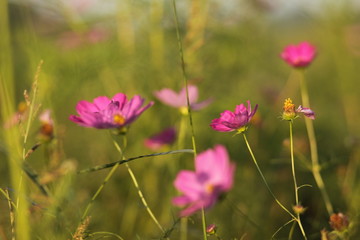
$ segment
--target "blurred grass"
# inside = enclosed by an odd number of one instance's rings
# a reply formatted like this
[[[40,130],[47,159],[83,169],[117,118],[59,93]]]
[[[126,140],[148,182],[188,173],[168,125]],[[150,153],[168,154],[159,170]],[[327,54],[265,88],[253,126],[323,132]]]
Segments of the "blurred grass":
[[[227,12],[214,1],[178,1],[181,29],[184,40],[185,58],[190,82],[199,86],[201,100],[214,96],[214,103],[200,112],[195,112],[193,118],[199,152],[220,143],[227,147],[231,157],[238,165],[234,187],[227,197],[207,213],[208,222],[219,225],[219,234],[225,239],[238,238],[246,233],[246,239],[268,239],[288,218],[272,200],[252,164],[242,139],[226,134],[212,131],[207,125],[225,109],[233,110],[236,105],[248,100],[259,104],[258,123],[250,127],[248,137],[260,164],[277,197],[288,207],[294,203],[291,181],[290,159],[286,144],[288,125],[279,120],[283,99],[279,99],[280,92],[300,104],[299,87],[294,76],[290,76],[291,69],[278,56],[285,45],[306,40],[318,47],[318,56],[306,73],[312,107],[316,112],[315,129],[318,139],[320,161],[323,166],[322,174],[335,210],[347,213],[353,221],[358,221],[360,203],[359,162],[360,111],[356,104],[360,102],[357,67],[360,63],[360,10],[352,8],[349,1],[335,7],[332,2],[324,3],[320,12],[298,9],[294,16],[276,17],[276,12],[286,11],[279,5],[271,8],[249,1],[238,1],[244,10]],[[149,101],[154,99],[153,92],[165,87],[180,90],[183,84],[175,29],[170,1],[149,1],[122,1],[114,5],[113,13],[86,19],[85,14],[71,9],[65,10],[55,2],[52,8],[46,9],[26,3],[9,2],[9,22],[2,13],[1,32],[8,27],[12,35],[1,38],[1,82],[9,84],[8,93],[14,92],[13,100],[5,105],[14,112],[16,104],[23,100],[23,89],[30,89],[39,59],[43,59],[44,63],[39,81],[39,101],[43,108],[51,108],[55,118],[56,140],[53,144],[59,163],[52,168],[46,155],[44,147],[40,147],[28,160],[40,174],[46,173],[68,160],[80,169],[117,160],[117,154],[106,131],[81,128],[68,120],[69,114],[74,114],[77,100],[90,100],[100,95],[112,96],[119,91],[130,95],[141,94]],[[41,206],[30,211],[31,235],[40,239],[67,239],[75,230],[85,206],[104,178],[107,170],[84,175],[69,174],[59,177],[48,185],[54,196],[48,199],[41,197],[39,192],[29,181],[28,197],[37,200]],[[161,234],[146,213],[124,168],[120,167],[97,200],[92,211],[89,228],[91,232],[107,231],[117,233],[125,239],[143,239],[158,238]],[[191,168],[193,164],[190,156],[170,156],[136,160],[132,165],[149,204],[164,227],[171,227],[177,216],[178,209],[171,206],[171,198],[177,194],[172,185],[176,172],[170,171],[169,164],[175,163]],[[128,135],[127,158],[151,152],[142,145],[144,139],[165,127],[179,125],[180,115],[176,109],[171,109],[155,100],[156,104],[133,124]],[[300,155],[296,157],[299,184],[309,183],[315,187],[300,189],[300,200],[308,209],[303,218],[305,227],[310,239],[320,239],[320,229],[329,228],[327,214],[311,174],[300,161]],[[295,147],[309,161],[305,124],[299,119],[294,123]],[[8,150],[5,137],[9,130],[1,129],[1,188],[12,187],[5,162]],[[189,222],[189,239],[198,239],[201,234],[200,216],[194,215]],[[10,236],[6,209],[2,208],[1,226],[6,236]],[[95,26],[106,34],[99,40],[88,40]],[[36,142],[36,124],[30,131],[28,148]],[[234,206],[234,204],[251,218],[262,231],[251,225]],[[78,40],[79,44],[66,44],[66,32]],[[180,233],[177,225],[171,237],[176,240]],[[185,148],[192,148],[189,133],[185,142]],[[287,239],[288,226],[278,235]],[[2,124],[9,115],[2,112]],[[1,1],[1,11],[5,9],[6,1]],[[2,199],[1,207],[7,205],[6,199]],[[5,95],[0,97],[3,104]]]

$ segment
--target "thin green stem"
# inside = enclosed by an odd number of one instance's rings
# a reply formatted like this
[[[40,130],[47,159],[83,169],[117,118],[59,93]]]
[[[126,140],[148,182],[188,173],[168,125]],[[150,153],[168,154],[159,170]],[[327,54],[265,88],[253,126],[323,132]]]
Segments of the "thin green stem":
[[[194,151],[194,153],[195,157],[197,153],[196,148],[195,134],[193,124],[192,113],[190,103],[188,87],[188,81],[185,67],[184,54],[183,55],[182,41],[179,29],[179,24],[175,0],[172,1],[173,5],[174,18],[176,26],[176,31],[178,43],[179,53],[181,62],[181,66],[183,77],[184,85],[185,83],[186,95],[187,107],[192,136],[192,143]]]
[[[276,197],[270,188],[259,166],[251,148],[247,139],[245,133],[243,133],[243,136],[248,149],[255,165],[262,179],[271,195],[280,207],[289,214],[292,218],[296,219],[296,217],[280,202]]]
[[[311,156],[312,166],[312,172],[316,183],[319,188],[323,198],[328,213],[330,216],[333,212],[333,208],[330,199],[326,190],[325,185],[320,172],[321,168],[319,164],[318,155],[318,151],[316,137],[313,122],[310,118],[305,118],[305,123],[309,140]],[[301,91],[302,103],[304,107],[310,108],[309,96],[305,79],[304,71],[300,71],[300,81]]]
[[[207,236],[206,227],[207,229],[206,225],[206,221],[204,208],[202,208],[201,211],[202,217],[202,221],[203,235],[203,239],[206,240],[207,240]]]
[[[292,172],[294,184],[295,196],[296,206],[299,206],[298,188],[295,171],[294,151],[293,144],[293,126],[292,121],[289,121],[289,125],[290,143],[291,164],[292,168]],[[304,239],[307,239],[304,229],[302,225],[300,217],[300,213],[297,212],[296,214],[297,218],[297,222],[301,231],[303,235]],[[292,234],[289,235],[289,236],[290,237]]]
[[[296,219],[294,218],[290,220],[279,228],[272,236],[271,239],[274,239],[277,233],[278,233],[286,226],[292,222],[296,221]]]
[[[125,165],[130,176],[132,180],[134,185],[137,190],[139,196],[150,217],[161,231],[163,232],[161,233],[165,233],[165,229],[162,227],[150,208],[140,188],[137,180],[130,166],[126,161],[125,164]],[[121,155],[122,159],[125,160],[125,157],[122,149],[115,139],[114,140],[114,145]],[[123,148],[125,148],[127,144],[126,140],[126,136],[123,136],[124,144]]]
[[[122,164],[133,161],[138,159],[152,157],[167,155],[171,154],[184,153],[192,153],[193,155],[193,150],[191,149],[179,149],[181,150],[176,150],[172,151],[164,152],[150,154],[137,156],[137,157],[128,158],[128,159],[121,160],[114,162],[96,166],[90,168],[84,169],[78,172],[78,174],[81,174],[96,171],[102,170],[108,168],[110,168],[116,165],[117,164]]]
[[[295,196],[296,205],[299,205],[298,188],[296,177],[295,168],[294,154],[293,141],[293,126],[292,121],[289,121],[289,125],[290,141],[290,147],[291,163],[294,186]]]
[[[112,176],[117,169],[119,165],[119,163],[115,164],[105,178],[103,182],[91,199],[86,208],[81,218],[81,222],[80,225],[85,220],[88,214],[88,213],[92,206],[94,202],[105,186],[106,184]]]

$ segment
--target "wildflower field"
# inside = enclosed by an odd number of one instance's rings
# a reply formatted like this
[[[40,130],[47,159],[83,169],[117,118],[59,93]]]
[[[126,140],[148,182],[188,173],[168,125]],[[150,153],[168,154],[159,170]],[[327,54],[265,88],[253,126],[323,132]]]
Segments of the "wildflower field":
[[[360,3],[355,0],[284,1],[256,0],[148,0],[54,0],[48,1],[0,0],[0,240],[114,239],[245,240],[281,239],[338,240],[360,239],[360,107],[359,67],[360,63]]]

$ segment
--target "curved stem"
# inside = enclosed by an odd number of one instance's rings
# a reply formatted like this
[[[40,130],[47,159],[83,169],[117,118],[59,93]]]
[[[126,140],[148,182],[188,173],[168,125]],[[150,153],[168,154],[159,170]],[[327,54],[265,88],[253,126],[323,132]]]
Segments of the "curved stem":
[[[309,140],[311,156],[312,166],[312,172],[316,183],[319,188],[325,203],[326,208],[329,215],[333,214],[333,208],[329,197],[327,192],[320,172],[321,168],[319,164],[318,155],[318,151],[316,137],[312,120],[307,118],[305,118],[305,123]],[[300,78],[301,92],[302,102],[303,106],[310,108],[309,96],[308,94],[304,73],[304,71],[300,71]]]
[[[270,188],[260,168],[254,155],[246,137],[245,133],[243,133],[243,136],[248,149],[255,165],[262,179],[271,195],[280,207],[289,214],[292,218],[296,219],[296,217],[280,202],[276,197]]]
[[[79,224],[83,223],[87,216],[89,211],[93,204],[95,200],[101,192],[105,186],[106,184],[112,176],[120,164],[118,163],[116,164],[115,164],[105,178],[103,182],[91,199],[86,208],[81,218],[81,223]]]
[[[130,176],[132,180],[134,185],[137,190],[139,196],[150,217],[161,231],[163,232],[161,233],[165,233],[165,231],[163,227],[162,227],[150,208],[140,188],[136,178],[130,166],[126,161],[125,164],[125,165]],[[122,159],[125,160],[125,157],[123,153],[122,149],[115,139],[114,140],[114,145],[121,155]],[[126,136],[123,136],[124,143],[122,144],[124,145],[123,148],[125,148],[127,144],[126,140]],[[114,166],[118,166],[120,164],[118,163]]]

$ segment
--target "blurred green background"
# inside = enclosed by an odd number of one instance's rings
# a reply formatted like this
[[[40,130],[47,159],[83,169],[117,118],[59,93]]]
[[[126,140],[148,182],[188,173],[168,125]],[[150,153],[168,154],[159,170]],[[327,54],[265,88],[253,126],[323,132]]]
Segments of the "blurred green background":
[[[219,235],[226,239],[269,239],[274,232],[290,219],[274,202],[257,173],[241,137],[213,131],[208,124],[225,109],[233,110],[235,106],[248,100],[260,106],[254,122],[248,132],[248,137],[260,165],[276,196],[289,208],[294,203],[292,179],[288,143],[288,123],[280,120],[284,98],[291,97],[296,105],[301,104],[298,76],[279,56],[285,45],[308,41],[317,47],[318,56],[306,72],[311,107],[318,115],[314,123],[317,136],[322,175],[335,211],[347,214],[354,225],[354,240],[360,237],[356,224],[359,219],[360,187],[359,183],[360,139],[359,77],[360,55],[360,4],[356,1],[280,1],[260,0],[204,1],[176,0],[189,83],[199,86],[200,100],[211,97],[215,99],[211,105],[193,115],[197,148],[199,153],[220,143],[226,146],[232,159],[237,165],[236,180],[233,188],[224,199],[207,212],[208,223],[216,223]],[[31,202],[30,221],[31,239],[70,239],[77,226],[85,207],[107,174],[108,170],[78,175],[73,171],[61,173],[61,168],[78,170],[118,160],[119,156],[106,130],[86,129],[68,120],[79,100],[89,100],[104,95],[110,97],[119,92],[126,93],[129,97],[138,94],[156,103],[133,124],[128,134],[127,158],[153,152],[144,147],[144,139],[168,126],[179,127],[181,116],[177,110],[164,105],[155,99],[153,92],[166,87],[179,91],[183,84],[172,2],[168,0],[70,1],[12,1],[0,0],[1,81],[9,86],[11,108],[15,113],[17,104],[24,100],[23,91],[30,91],[39,61],[44,60],[38,80],[37,106],[41,109],[51,109],[55,123],[55,139],[50,145],[40,147],[26,160],[42,177],[51,175],[48,186],[54,197],[46,198],[28,178],[24,177],[27,187],[21,197]],[[120,167],[104,189],[92,208],[89,232],[113,232],[126,239],[159,239],[162,234],[148,216],[125,169]],[[148,203],[163,226],[169,230],[177,219],[178,209],[171,205],[171,198],[177,195],[172,183],[181,168],[193,169],[193,159],[188,153],[137,160],[131,164]],[[329,229],[329,219],[322,198],[311,173],[307,168],[310,162],[307,136],[304,122],[301,117],[294,124],[298,184],[309,184],[314,187],[300,189],[300,202],[308,209],[302,217],[309,239],[320,239],[320,229]],[[1,188],[17,188],[11,186],[6,139],[1,138],[0,158]],[[9,209],[5,198],[1,198],[0,219],[0,239],[10,239]],[[195,214],[188,222],[188,239],[201,239],[201,214]],[[39,125],[35,116],[25,148],[29,149],[35,144]],[[170,239],[180,239],[179,224],[175,224]],[[184,148],[192,148],[190,127],[188,129]],[[281,239],[287,239],[290,227],[286,226],[277,236]],[[296,227],[294,239],[301,239]],[[1,127],[2,137],[8,129]],[[171,149],[178,149],[180,145],[174,144]],[[247,218],[259,225],[254,227]],[[104,234],[111,239],[117,238]]]

